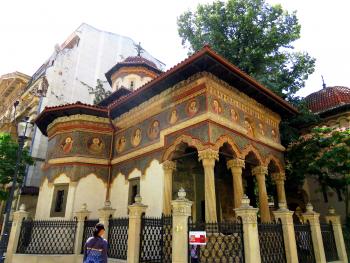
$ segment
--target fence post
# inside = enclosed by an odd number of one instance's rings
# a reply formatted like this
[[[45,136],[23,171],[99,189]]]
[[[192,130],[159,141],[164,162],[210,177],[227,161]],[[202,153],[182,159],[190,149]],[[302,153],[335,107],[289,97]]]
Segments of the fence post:
[[[91,212],[87,210],[87,205],[84,203],[82,206],[80,211],[75,212],[75,216],[77,219],[77,227],[75,241],[74,252],[76,255],[80,255],[82,246],[84,230],[84,225],[85,221],[89,216]]]
[[[108,234],[109,220],[111,216],[113,216],[116,210],[111,207],[111,203],[110,201],[106,201],[104,207],[98,210],[99,214],[99,223],[101,223],[104,225],[105,229],[105,239],[108,239]]]
[[[287,263],[298,263],[298,257],[296,243],[295,233],[293,221],[293,214],[294,212],[287,209],[286,204],[287,203],[279,203],[279,208],[277,211],[273,211],[274,217],[275,215],[276,220],[280,219],[282,224],[283,234]]]
[[[241,202],[241,207],[234,209],[236,216],[242,218],[243,228],[244,249],[245,259],[245,263],[260,263],[261,261],[260,249],[258,232],[257,219],[257,215],[258,209],[253,207],[249,205],[250,201],[248,197],[244,195]]]
[[[181,188],[178,192],[178,198],[172,201],[173,220],[172,239],[172,263],[188,263],[188,219],[191,214],[191,210],[192,202],[186,199],[186,194],[185,189]]]
[[[332,224],[335,242],[336,244],[339,261],[344,263],[348,262],[348,259],[344,240],[341,223],[340,216],[335,213],[335,209],[333,208],[329,208],[328,212],[330,212],[325,217],[327,223],[331,222]]]
[[[20,207],[20,209],[13,214],[13,219],[11,231],[7,248],[5,263],[11,263],[13,254],[16,253],[22,225],[23,220],[28,218],[29,214],[29,213],[25,211],[25,206],[23,203]]]
[[[135,203],[131,205],[128,206],[129,210],[129,218],[128,237],[128,241],[127,262],[130,263],[139,263],[140,247],[141,222],[142,213],[143,214],[146,210],[148,206],[142,204],[142,199],[138,194],[135,198]]]
[[[315,256],[315,259],[317,263],[326,263],[326,259],[325,254],[322,237],[320,225],[319,220],[319,214],[314,211],[313,212],[313,207],[311,203],[306,204],[306,212],[302,215],[305,222],[308,221],[310,225],[312,239]]]

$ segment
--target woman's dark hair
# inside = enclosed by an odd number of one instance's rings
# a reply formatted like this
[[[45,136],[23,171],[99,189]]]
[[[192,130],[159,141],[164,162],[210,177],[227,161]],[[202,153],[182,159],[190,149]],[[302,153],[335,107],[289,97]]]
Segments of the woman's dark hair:
[[[104,225],[101,223],[97,223],[95,227],[94,226],[93,235],[94,237],[98,237],[98,235],[101,230],[105,230]]]

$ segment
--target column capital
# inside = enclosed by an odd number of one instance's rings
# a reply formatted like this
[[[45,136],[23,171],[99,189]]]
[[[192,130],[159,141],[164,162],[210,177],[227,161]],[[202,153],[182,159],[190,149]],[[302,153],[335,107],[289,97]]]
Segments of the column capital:
[[[280,181],[284,181],[286,180],[285,173],[283,172],[275,172],[277,173],[272,173],[271,175],[273,180],[276,182]]]
[[[268,168],[265,166],[257,166],[253,168],[252,171],[252,175],[255,176],[259,176],[268,174]]]
[[[237,168],[245,168],[245,161],[241,159],[237,158],[229,160],[227,162],[227,167],[228,169]]]
[[[219,152],[215,150],[209,148],[198,152],[199,161],[206,160],[204,159],[215,160],[215,161],[219,160]]]
[[[167,160],[163,162],[162,165],[164,170],[167,170],[172,171],[176,170],[176,163],[175,161]]]

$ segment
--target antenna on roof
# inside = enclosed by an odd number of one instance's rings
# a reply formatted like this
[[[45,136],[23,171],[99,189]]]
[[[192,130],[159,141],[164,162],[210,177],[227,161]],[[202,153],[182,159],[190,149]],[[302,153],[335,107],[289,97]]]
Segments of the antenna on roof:
[[[326,87],[326,85],[324,81],[323,75],[321,75],[322,80],[323,84],[322,85],[324,90]]]
[[[143,54],[144,50],[141,46],[141,45],[140,41],[139,44],[134,44],[135,48],[137,52],[137,56],[139,56],[140,58],[141,54],[142,52]]]

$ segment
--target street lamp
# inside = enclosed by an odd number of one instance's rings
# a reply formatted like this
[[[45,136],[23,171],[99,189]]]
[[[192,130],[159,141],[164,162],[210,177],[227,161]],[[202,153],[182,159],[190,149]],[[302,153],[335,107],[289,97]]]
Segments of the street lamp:
[[[25,140],[29,137],[33,127],[33,123],[30,122],[28,117],[25,117],[24,120],[19,122],[17,127],[18,143],[17,157],[14,174],[12,183],[9,197],[6,203],[4,224],[3,233],[1,239],[1,250],[2,248],[0,262],[4,262],[4,254],[6,251],[8,241],[10,232],[9,220],[14,194],[16,187],[17,180],[20,162],[21,162],[22,153],[24,145]]]

